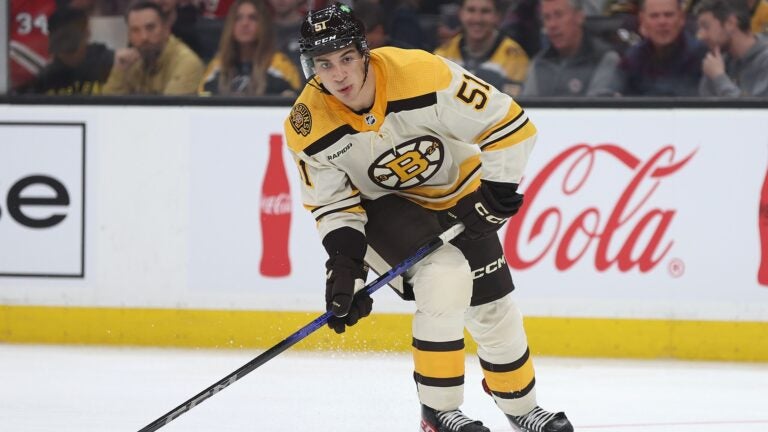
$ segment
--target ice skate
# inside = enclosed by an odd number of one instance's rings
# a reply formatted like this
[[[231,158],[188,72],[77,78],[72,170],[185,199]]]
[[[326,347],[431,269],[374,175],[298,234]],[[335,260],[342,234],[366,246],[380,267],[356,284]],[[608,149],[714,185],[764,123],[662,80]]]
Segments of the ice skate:
[[[422,404],[422,419],[420,425],[420,432],[490,432],[490,430],[479,421],[470,419],[463,413],[459,410],[443,411],[438,411],[426,406]]]
[[[513,427],[520,432],[573,432],[574,430],[572,425],[563,412],[552,413],[544,410],[537,406],[527,414],[522,416],[517,416],[507,415],[510,422]]]

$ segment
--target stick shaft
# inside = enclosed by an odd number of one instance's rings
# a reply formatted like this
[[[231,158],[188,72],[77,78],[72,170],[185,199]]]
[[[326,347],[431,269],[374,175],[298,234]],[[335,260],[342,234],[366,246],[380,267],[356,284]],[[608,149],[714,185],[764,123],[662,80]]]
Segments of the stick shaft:
[[[305,338],[326,324],[331,315],[329,311],[321,315],[285,339],[278,343],[228,375],[157,419],[143,428],[138,432],[150,432],[158,430],[178,417],[243,377]],[[386,284],[409,269],[422,259],[458,235],[463,229],[463,225],[457,224],[452,227],[417,250],[413,255],[396,265],[373,281],[364,288],[369,295],[373,293]]]

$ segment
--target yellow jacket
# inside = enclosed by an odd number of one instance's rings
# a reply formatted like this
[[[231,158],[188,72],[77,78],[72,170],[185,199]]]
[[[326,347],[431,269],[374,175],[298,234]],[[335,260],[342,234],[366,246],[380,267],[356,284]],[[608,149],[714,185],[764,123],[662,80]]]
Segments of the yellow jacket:
[[[503,92],[513,96],[519,95],[528,70],[529,58],[521,46],[515,41],[499,32],[493,46],[484,58],[476,59],[469,58],[465,53],[463,34],[457,35],[435,50],[434,54],[444,57],[460,65],[481,79],[487,82]]]
[[[141,94],[168,95],[176,95],[195,94],[199,83],[203,75],[204,65],[195,53],[186,45],[175,37],[171,35],[157,62],[156,66],[151,70],[146,70],[142,59],[131,65],[126,71],[114,66],[103,89],[103,94],[108,95]]]
[[[295,94],[300,88],[301,82],[301,78],[297,69],[291,60],[284,54],[278,51],[273,54],[270,65],[267,71],[267,85],[264,94],[270,95],[281,94],[286,91],[291,91]],[[219,75],[221,72],[221,57],[217,54],[208,65],[198,88],[198,93],[205,96],[214,95],[222,93],[219,88]],[[238,74],[242,79],[243,76],[250,82],[250,69],[246,74]]]

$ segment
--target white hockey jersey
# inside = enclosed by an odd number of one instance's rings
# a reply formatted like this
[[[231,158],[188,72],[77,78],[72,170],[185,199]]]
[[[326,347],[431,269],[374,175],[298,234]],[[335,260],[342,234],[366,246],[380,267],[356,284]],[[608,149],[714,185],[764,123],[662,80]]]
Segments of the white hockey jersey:
[[[477,188],[481,178],[498,182],[519,183],[536,138],[536,129],[520,106],[510,97],[475,77],[454,63],[424,51],[384,47],[372,51],[370,65],[376,76],[376,92],[374,105],[367,113],[357,114],[329,94],[307,85],[295,103],[285,124],[286,140],[298,166],[301,179],[303,204],[315,217],[322,238],[332,230],[347,226],[365,233],[366,218],[360,199],[375,199],[387,194],[398,194],[428,209],[441,210],[450,208],[461,198]]]

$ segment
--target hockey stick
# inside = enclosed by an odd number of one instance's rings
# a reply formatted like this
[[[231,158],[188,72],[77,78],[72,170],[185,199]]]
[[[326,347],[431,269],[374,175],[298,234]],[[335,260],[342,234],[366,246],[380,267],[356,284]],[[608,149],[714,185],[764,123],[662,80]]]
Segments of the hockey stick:
[[[149,432],[158,430],[178,417],[238,380],[302,340],[327,323],[331,313],[326,312],[288,337],[267,350],[236,370],[143,428],[138,432]],[[409,269],[422,259],[460,234],[464,228],[460,223],[453,226],[417,250],[413,255],[396,265],[363,288],[370,295],[389,282]]]

